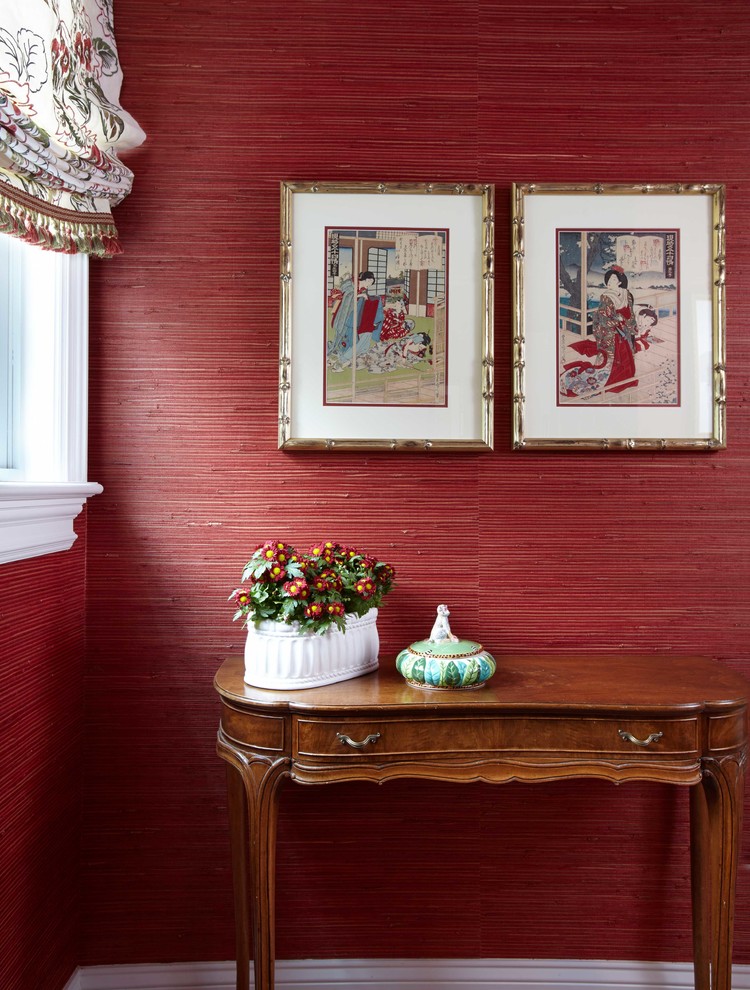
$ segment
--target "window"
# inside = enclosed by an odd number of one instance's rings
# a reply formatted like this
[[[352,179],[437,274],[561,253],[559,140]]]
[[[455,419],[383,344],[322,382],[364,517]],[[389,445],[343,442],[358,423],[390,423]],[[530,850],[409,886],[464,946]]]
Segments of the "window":
[[[66,549],[76,540],[73,523],[86,498],[101,491],[101,486],[86,482],[88,287],[88,256],[47,252],[4,234],[0,234],[0,563]]]
[[[12,238],[0,236],[0,283],[5,286],[6,291],[0,298],[0,480],[10,476],[18,457],[16,432],[19,419],[20,380],[20,341],[19,308],[21,300],[19,263],[21,253],[13,249]]]
[[[368,251],[368,270],[372,272],[375,277],[375,293],[381,295],[385,294],[386,290],[387,256],[387,249],[383,248],[370,247]]]
[[[435,304],[436,299],[445,299],[445,271],[429,270],[427,278],[427,303]]]

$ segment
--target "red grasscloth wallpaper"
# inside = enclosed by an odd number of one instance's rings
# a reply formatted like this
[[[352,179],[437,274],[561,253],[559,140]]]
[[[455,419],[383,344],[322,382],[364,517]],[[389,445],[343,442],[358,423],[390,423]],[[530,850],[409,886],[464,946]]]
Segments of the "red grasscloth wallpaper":
[[[91,268],[91,477],[106,487],[89,505],[81,963],[92,964],[232,958],[234,945],[223,767],[213,751],[219,709],[210,681],[223,656],[242,652],[243,638],[225,601],[253,547],[271,535],[304,545],[324,535],[361,545],[395,565],[400,579],[380,618],[383,664],[429,628],[437,601],[449,600],[458,631],[479,637],[494,652],[629,650],[708,653],[749,676],[748,407],[750,351],[743,306],[749,266],[750,9],[743,0],[643,2],[443,2],[354,6],[337,1],[233,4],[219,10],[193,0],[116,0],[116,28],[125,77],[123,101],[149,134],[147,144],[129,157],[137,184],[117,215],[127,254]],[[686,792],[654,786],[575,782],[497,787],[402,783],[285,790],[280,816],[277,946],[279,957],[541,957],[687,960],[690,956]],[[292,454],[276,450],[280,179],[484,181],[496,185],[496,451],[491,455]],[[716,453],[513,453],[510,449],[510,183],[514,181],[723,181],[727,184],[729,449]],[[735,959],[750,963],[750,874],[746,844],[739,880]],[[67,563],[19,565],[13,573],[35,595],[40,566],[56,575]],[[41,622],[36,600],[19,604],[21,628],[34,639]],[[28,652],[28,663],[44,664],[49,647]]]
[[[75,526],[80,537],[70,551],[0,567],[0,879],[0,985],[5,990],[53,990],[64,985],[80,958],[80,886],[81,776],[83,745],[85,517],[79,517]]]

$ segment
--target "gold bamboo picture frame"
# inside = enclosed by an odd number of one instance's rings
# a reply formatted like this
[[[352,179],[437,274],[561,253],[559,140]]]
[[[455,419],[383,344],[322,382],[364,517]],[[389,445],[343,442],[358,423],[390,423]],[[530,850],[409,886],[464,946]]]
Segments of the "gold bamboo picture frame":
[[[725,187],[719,184],[600,184],[514,183],[512,187],[512,341],[513,449],[659,449],[718,450],[726,447],[725,336]]]
[[[431,450],[488,451],[493,449],[494,381],[493,337],[494,285],[494,188],[474,183],[281,182],[281,289],[278,447],[287,450]]]

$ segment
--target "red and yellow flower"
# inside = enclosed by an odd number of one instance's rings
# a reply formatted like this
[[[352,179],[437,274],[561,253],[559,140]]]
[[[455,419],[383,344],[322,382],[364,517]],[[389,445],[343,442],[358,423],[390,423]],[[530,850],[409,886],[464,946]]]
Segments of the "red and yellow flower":
[[[290,581],[286,582],[283,587],[287,594],[294,598],[305,599],[309,597],[310,591],[307,583],[304,578],[295,578]]]
[[[315,544],[310,548],[309,552],[312,557],[325,560],[327,562],[331,562],[338,546],[335,542],[328,540],[324,540]]]
[[[327,588],[330,590],[341,590],[343,582],[336,572],[330,569],[322,571],[320,577],[327,582]]]
[[[238,608],[242,608],[251,607],[250,589],[241,586],[232,593],[232,599]]]
[[[274,561],[283,565],[287,563],[294,551],[292,547],[281,541],[272,540],[265,543],[259,549],[262,559],[269,561]]]
[[[368,577],[359,579],[355,584],[355,590],[362,598],[366,600],[372,597],[375,592],[376,588],[374,580]]]
[[[310,578],[310,583],[314,590],[323,593],[331,589],[331,586],[327,577],[321,573]]]

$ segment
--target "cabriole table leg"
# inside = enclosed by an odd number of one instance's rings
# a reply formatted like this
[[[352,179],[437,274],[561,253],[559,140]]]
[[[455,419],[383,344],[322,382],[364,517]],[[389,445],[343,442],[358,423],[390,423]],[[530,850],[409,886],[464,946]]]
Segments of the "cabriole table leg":
[[[736,759],[727,758],[720,760],[704,760],[702,781],[691,789],[691,857],[695,980],[696,990],[731,990],[732,962],[732,942],[736,880],[742,817],[743,777],[744,769]]]
[[[232,766],[227,766],[227,783],[234,898],[234,909],[236,952],[236,990],[249,990],[250,984],[249,976],[250,946],[249,894],[247,842],[248,829],[247,804],[243,779],[239,771]]]
[[[275,857],[279,783],[288,773],[287,760],[251,759],[232,750],[221,740],[219,752],[231,765],[228,771],[228,792],[233,871],[237,957],[236,990],[250,990],[249,958],[252,947],[255,981],[253,990],[274,990],[275,945],[274,941],[275,901]]]

